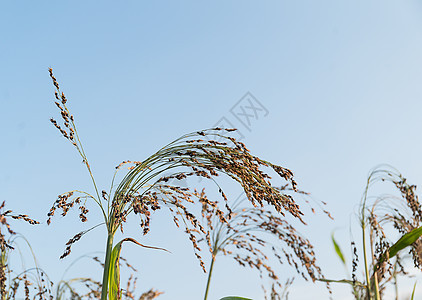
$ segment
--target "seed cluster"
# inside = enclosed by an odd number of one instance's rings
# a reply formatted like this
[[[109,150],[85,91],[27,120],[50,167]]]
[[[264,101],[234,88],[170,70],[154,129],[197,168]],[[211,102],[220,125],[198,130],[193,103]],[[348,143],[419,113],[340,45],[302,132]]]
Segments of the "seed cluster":
[[[222,253],[223,255],[232,257],[239,265],[255,269],[259,272],[260,278],[266,277],[273,283],[271,289],[271,299],[276,299],[280,298],[283,293],[279,275],[277,275],[274,268],[270,266],[270,258],[271,256],[282,265],[286,262],[295,269],[306,280],[310,279],[314,281],[319,278],[323,278],[320,267],[316,263],[315,253],[313,247],[309,241],[298,233],[295,228],[284,219],[267,209],[263,208],[243,208],[239,207],[233,211],[230,221],[225,223],[220,221],[220,218],[210,214],[206,217],[208,224],[211,228],[212,260],[215,260],[217,254]]]
[[[65,251],[60,257],[60,259],[62,259],[70,254],[71,250],[71,247],[73,244],[74,243],[81,239],[81,238],[85,232],[79,232],[66,243],[66,247]]]
[[[114,230],[124,223],[128,214],[133,212],[141,217],[141,224],[144,234],[148,233],[150,225],[152,212],[160,209],[164,206],[168,208],[173,215],[174,224],[179,227],[182,221],[184,225],[184,230],[192,243],[196,255],[200,262],[201,268],[206,269],[199,253],[201,249],[198,245],[198,236],[204,236],[210,250],[211,248],[210,233],[193,212],[189,210],[187,205],[191,205],[200,202],[203,216],[213,214],[217,215],[220,222],[227,223],[233,213],[226,195],[222,189],[217,185],[218,190],[222,199],[223,207],[216,201],[209,201],[203,189],[200,193],[195,189],[177,186],[177,181],[194,176],[215,182],[215,178],[224,174],[235,180],[242,186],[249,201],[255,208],[271,205],[281,217],[288,213],[304,223],[302,219],[303,214],[291,195],[284,193],[271,185],[271,177],[261,169],[269,166],[274,172],[289,183],[292,190],[296,190],[296,183],[290,170],[270,163],[251,155],[245,145],[228,135],[235,129],[215,128],[188,134],[168,145],[144,161],[125,161],[115,168],[119,171],[124,165],[128,165],[128,172],[114,193],[110,214]],[[173,171],[172,175],[162,176],[161,173]],[[221,140],[225,142],[217,142],[211,138]]]
[[[49,68],[49,73],[54,85],[56,89],[55,94],[56,101],[54,102],[60,111],[60,114],[62,118],[64,129],[59,125],[55,119],[51,118],[50,120],[53,125],[58,129],[63,136],[71,142],[74,146],[78,147],[77,143],[75,139],[75,134],[74,117],[69,112],[66,106],[67,100],[63,92],[60,91],[59,84],[54,76],[51,68]]]
[[[131,300],[136,300],[134,299],[143,300],[152,300],[164,293],[157,290],[151,289],[146,292],[142,293],[137,299],[135,296],[135,292],[136,288],[137,278],[132,275],[134,274],[130,275],[130,276],[126,285],[126,289],[124,290],[123,291],[122,296],[126,298],[124,299]]]
[[[413,230],[422,226],[422,209],[418,199],[418,197],[415,193],[416,189],[416,185],[409,185],[406,180],[406,179],[400,176],[400,180],[393,182],[399,190],[402,196],[402,199],[405,200],[409,212],[407,216],[403,212],[395,211],[394,222],[394,227],[401,233],[407,233]],[[415,267],[422,269],[422,240],[419,238],[412,246],[410,250],[411,254],[412,254]]]
[[[262,284],[262,290],[263,288],[265,300],[288,300],[289,298],[289,288],[293,285],[294,279],[295,278],[289,278],[284,282],[284,287],[281,293],[280,293],[275,284],[272,284],[270,289],[269,296],[265,287]]]
[[[75,204],[78,205],[80,212],[79,217],[82,222],[86,222],[87,218],[86,216],[89,211],[85,206],[86,199],[90,197],[85,195],[80,196],[76,196],[75,191],[71,191],[60,195],[59,194],[58,198],[51,209],[47,215],[48,217],[47,222],[48,226],[51,222],[51,219],[54,215],[56,210],[59,209],[62,211],[61,215],[66,216],[69,211]],[[81,200],[85,200],[83,204]]]

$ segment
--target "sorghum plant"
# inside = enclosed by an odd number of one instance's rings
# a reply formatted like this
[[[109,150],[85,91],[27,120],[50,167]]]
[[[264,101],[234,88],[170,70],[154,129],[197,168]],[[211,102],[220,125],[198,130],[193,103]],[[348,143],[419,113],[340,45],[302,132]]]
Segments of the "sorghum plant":
[[[77,189],[60,195],[48,214],[48,223],[58,208],[65,216],[71,207],[78,206],[80,210],[80,220],[85,223],[88,211],[84,204],[86,200],[92,200],[97,204],[103,215],[108,234],[107,240],[101,299],[106,300],[108,293],[111,300],[120,297],[118,270],[113,269],[117,264],[122,241],[116,244],[113,252],[113,240],[117,230],[122,230],[129,214],[133,213],[140,216],[142,233],[147,234],[149,230],[152,212],[166,207],[173,215],[173,219],[176,226],[182,225],[192,243],[195,254],[205,272],[205,266],[199,253],[200,249],[196,240],[204,234],[210,249],[211,245],[210,234],[189,207],[198,202],[205,208],[212,207],[222,223],[227,223],[232,214],[232,210],[224,192],[215,180],[219,175],[224,174],[241,185],[250,203],[256,208],[268,204],[282,216],[288,213],[302,222],[302,213],[299,206],[291,196],[280,192],[271,183],[271,177],[262,169],[266,167],[271,169],[295,190],[296,184],[291,171],[283,167],[276,165],[252,155],[243,143],[238,141],[229,134],[236,129],[215,128],[186,134],[165,146],[143,161],[126,161],[117,166],[109,192],[99,190],[77,131],[74,117],[68,109],[67,100],[50,68],[49,70],[55,89],[56,104],[61,114],[62,124],[51,118],[52,123],[71,144],[76,148],[89,172],[94,188],[94,195]],[[218,205],[204,197],[201,192],[169,183],[175,179],[180,180],[192,176],[198,176],[215,182],[225,206]],[[70,246],[90,230],[76,234],[69,242],[63,257],[70,253]],[[124,169],[123,166],[129,167],[120,184],[115,185],[114,180],[117,172]],[[133,239],[124,239],[130,241],[137,242]]]

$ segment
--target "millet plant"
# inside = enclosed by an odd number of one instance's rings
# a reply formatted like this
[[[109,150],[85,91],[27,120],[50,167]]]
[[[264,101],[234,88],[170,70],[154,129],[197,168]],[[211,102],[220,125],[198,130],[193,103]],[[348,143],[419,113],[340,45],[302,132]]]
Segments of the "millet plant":
[[[422,268],[422,241],[420,237],[422,233],[422,207],[416,194],[416,186],[408,183],[406,179],[395,169],[388,165],[384,165],[375,168],[370,172],[361,202],[359,213],[359,222],[361,233],[361,254],[364,260],[359,263],[359,252],[355,241],[351,242],[353,255],[351,279],[335,280],[326,280],[330,282],[346,283],[351,285],[354,297],[358,300],[381,300],[388,284],[393,285],[398,300],[398,289],[397,276],[407,276],[405,264],[408,257],[400,251],[407,248],[413,259],[414,266],[420,269]],[[375,184],[381,182],[390,182],[398,191],[400,196],[394,196],[387,194],[375,197],[369,197],[369,191]],[[334,247],[342,262],[346,264],[344,256],[334,237],[333,239]],[[358,279],[357,272],[360,265],[364,272],[364,279]]]
[[[11,219],[24,221],[32,225],[39,224],[39,222],[34,220],[23,214],[15,214],[10,210],[5,210],[5,201],[0,206],[0,299],[4,300],[21,299],[23,293],[26,300],[38,298],[39,299],[52,299],[52,283],[42,269],[38,267],[34,254],[28,241],[21,235],[13,230],[8,222]],[[11,262],[12,254],[18,253],[22,256],[21,251],[16,251],[20,246],[16,239],[22,239],[28,247],[34,259],[34,266],[29,268],[24,266],[22,257],[21,256],[22,268],[12,269]]]
[[[238,141],[230,135],[235,129],[214,128],[186,134],[170,143],[142,161],[125,161],[116,167],[110,188],[106,191],[97,186],[92,169],[80,139],[75,123],[75,119],[68,107],[67,99],[61,89],[51,69],[48,69],[55,88],[55,103],[60,112],[62,124],[52,118],[51,122],[75,148],[82,158],[91,178],[94,189],[93,194],[78,190],[74,190],[60,195],[48,214],[48,224],[57,210],[61,210],[63,217],[73,206],[78,206],[80,211],[79,217],[82,222],[87,221],[88,210],[84,204],[88,200],[95,202],[102,214],[107,231],[106,251],[102,284],[101,299],[119,299],[121,295],[119,284],[119,259],[122,242],[129,241],[144,246],[131,237],[114,244],[114,237],[118,229],[122,230],[129,214],[139,215],[141,228],[144,234],[148,234],[152,212],[165,208],[169,210],[177,227],[181,226],[189,237],[201,267],[205,270],[197,240],[204,236],[211,253],[214,251],[210,231],[193,212],[191,208],[195,203],[199,203],[204,211],[212,210],[221,223],[227,224],[234,215],[230,204],[225,193],[217,181],[217,177],[224,174],[241,185],[252,207],[270,206],[282,219],[287,213],[303,223],[303,214],[295,200],[290,195],[283,193],[272,185],[270,176],[265,172],[265,168],[272,170],[295,190],[296,183],[290,170],[264,160],[252,155],[243,143]],[[183,187],[169,183],[193,176],[197,176],[214,182],[222,201],[210,201],[204,193],[191,188]],[[91,229],[88,229],[75,235],[67,244],[66,250],[62,257],[68,256],[72,245]],[[121,182],[115,183],[117,171],[126,171]]]

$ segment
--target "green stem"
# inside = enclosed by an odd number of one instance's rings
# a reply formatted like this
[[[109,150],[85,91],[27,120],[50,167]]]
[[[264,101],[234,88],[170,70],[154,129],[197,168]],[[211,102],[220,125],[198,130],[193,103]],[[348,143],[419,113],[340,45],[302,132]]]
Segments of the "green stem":
[[[366,223],[365,215],[366,203],[368,190],[369,188],[371,176],[368,179],[366,188],[362,199],[361,210],[361,219],[362,237],[363,247],[364,261],[364,265],[366,281],[366,286],[367,290],[368,298],[370,300],[372,299],[371,294],[371,284],[369,274],[368,264],[366,242],[366,235],[365,230],[366,226],[365,221]]]
[[[371,299],[371,293],[369,273],[368,266],[366,248],[366,241],[365,228],[365,224],[366,223],[362,222],[362,229],[363,245],[364,263],[365,272],[367,289],[368,297],[368,299]]]
[[[379,286],[378,279],[377,271],[375,271],[374,274],[375,291],[375,294],[376,300],[380,300]]]
[[[395,284],[394,282],[395,292],[395,300],[396,300],[400,299],[398,297],[398,289],[397,274],[396,272],[397,264],[395,264],[393,272],[394,276],[394,280]]]
[[[212,274],[214,262],[215,262],[215,257],[216,256],[212,257],[212,259],[209,271],[207,283],[205,293],[204,300],[207,300],[209,288]]]
[[[113,234],[109,232],[108,236],[106,250],[106,254],[104,266],[103,279],[102,285],[101,300],[107,300],[108,285],[108,281],[110,266],[110,261],[113,245]]]

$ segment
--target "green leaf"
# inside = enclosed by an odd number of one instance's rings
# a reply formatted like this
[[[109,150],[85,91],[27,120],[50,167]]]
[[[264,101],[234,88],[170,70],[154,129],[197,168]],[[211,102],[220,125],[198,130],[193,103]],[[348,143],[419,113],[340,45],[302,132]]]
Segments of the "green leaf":
[[[119,261],[121,249],[121,246],[124,240],[121,241],[115,245],[112,251],[110,261],[109,282],[109,299],[112,300],[118,300],[120,297],[119,292],[120,294],[120,270]]]
[[[222,300],[251,300],[253,299],[240,297],[234,296],[228,296],[230,297],[226,297],[219,299]]]
[[[414,229],[408,233],[407,233],[401,237],[398,241],[387,250],[389,253],[388,257],[391,258],[397,255],[398,252],[407,247],[411,245],[418,240],[418,238],[422,236],[422,225],[421,227]],[[375,270],[387,259],[387,255],[385,253],[380,259],[376,265],[374,267]]]
[[[422,234],[422,226],[418,228],[414,229],[408,233],[402,236],[394,245],[390,247],[389,252],[389,257],[391,258],[395,256],[399,251],[409,246],[415,242]]]
[[[343,263],[344,264],[346,264],[346,262],[343,254],[340,247],[336,241],[334,237],[334,233],[332,233],[332,240],[335,251],[340,259]]]
[[[354,281],[345,279],[339,280],[335,280],[329,279],[321,278],[316,280],[323,282],[336,283],[344,283],[349,284],[353,286],[360,286],[365,287],[365,285],[358,281]]]
[[[108,281],[109,289],[109,300],[118,300],[121,298],[120,291],[120,266],[119,261],[122,243],[128,241],[132,242],[142,247],[150,249],[161,250],[169,252],[165,249],[157,247],[143,245],[132,238],[125,238],[115,245],[112,251],[110,259],[110,268]]]

